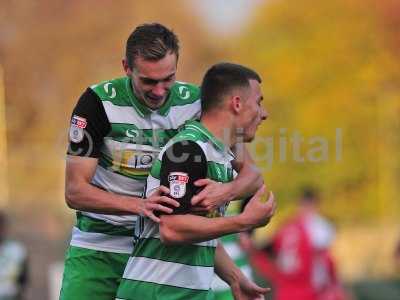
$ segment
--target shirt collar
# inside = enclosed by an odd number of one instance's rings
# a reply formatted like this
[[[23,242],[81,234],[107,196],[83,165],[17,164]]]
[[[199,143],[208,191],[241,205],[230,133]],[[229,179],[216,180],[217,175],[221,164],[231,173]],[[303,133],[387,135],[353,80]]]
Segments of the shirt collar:
[[[232,156],[233,157],[235,156],[234,155],[230,148],[226,146],[223,142],[218,139],[205,127],[204,127],[202,123],[194,120],[190,120],[185,123],[185,128],[191,128],[196,130],[200,132],[209,139],[212,144],[220,151],[222,152],[226,152]]]

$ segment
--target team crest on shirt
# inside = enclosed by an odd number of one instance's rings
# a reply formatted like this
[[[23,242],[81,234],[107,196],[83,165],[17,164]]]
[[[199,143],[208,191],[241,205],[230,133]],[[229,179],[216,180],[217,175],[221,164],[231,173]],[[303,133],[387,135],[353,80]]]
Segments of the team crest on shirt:
[[[76,115],[73,115],[71,122],[69,133],[70,142],[71,141],[75,143],[78,143],[82,141],[84,137],[84,130],[87,126],[87,122],[85,118],[80,117]]]
[[[168,178],[170,192],[170,196],[174,197],[175,198],[182,198],[186,193],[186,184],[188,183],[189,179],[189,178],[188,174],[181,172],[170,172]]]

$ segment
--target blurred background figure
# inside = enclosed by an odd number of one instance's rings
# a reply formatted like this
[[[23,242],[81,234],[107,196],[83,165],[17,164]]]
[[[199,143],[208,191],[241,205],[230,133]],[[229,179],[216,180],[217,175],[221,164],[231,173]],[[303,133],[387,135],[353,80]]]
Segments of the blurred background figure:
[[[256,250],[247,242],[243,240],[243,245],[251,255],[251,259],[258,272],[267,280],[273,283],[274,300],[343,300],[347,299],[344,291],[338,279],[335,263],[330,252],[330,248],[335,235],[333,226],[318,211],[319,198],[316,191],[310,187],[306,187],[303,191],[298,203],[298,208],[295,214],[278,230],[274,236],[261,251]]]
[[[396,245],[395,252],[394,251],[394,256],[396,268],[400,276],[400,238],[398,242]]]
[[[5,213],[0,211],[0,300],[19,300],[23,299],[23,292],[28,281],[27,256],[27,252],[24,246],[18,242],[7,238],[7,222]]]

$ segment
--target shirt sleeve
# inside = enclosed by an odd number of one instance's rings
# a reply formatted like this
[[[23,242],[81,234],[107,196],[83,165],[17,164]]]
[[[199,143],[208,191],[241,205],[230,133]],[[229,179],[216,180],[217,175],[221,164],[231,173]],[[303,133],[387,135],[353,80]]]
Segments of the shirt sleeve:
[[[180,203],[180,207],[174,209],[174,214],[184,214],[189,212],[191,208],[190,202],[192,197],[202,189],[195,186],[194,182],[199,179],[206,178],[207,172],[207,161],[204,152],[198,144],[192,141],[182,141],[175,143],[168,148],[163,155],[160,173],[160,185],[164,185],[170,189],[170,197],[176,200]]]
[[[81,96],[72,113],[69,134],[69,146],[66,154],[78,156],[85,156],[97,158],[100,156],[100,151],[104,138],[111,129],[111,127],[105,111],[100,99],[94,91],[88,88]]]

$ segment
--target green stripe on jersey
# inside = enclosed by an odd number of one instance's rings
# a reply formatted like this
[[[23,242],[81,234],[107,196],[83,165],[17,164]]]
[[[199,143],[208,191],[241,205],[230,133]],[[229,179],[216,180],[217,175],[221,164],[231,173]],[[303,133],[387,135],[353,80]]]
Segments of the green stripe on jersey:
[[[124,106],[132,106],[132,104],[129,95],[129,89],[127,89],[127,83],[129,83],[129,77],[120,77],[122,78],[117,78],[107,81],[105,81],[95,85],[92,85],[91,88],[98,96],[102,101],[112,101],[115,105]]]
[[[133,235],[133,230],[122,226],[117,226],[106,222],[102,220],[97,219],[86,216],[79,212],[76,212],[77,218],[76,227],[82,231],[87,232],[93,232],[119,236],[129,236],[129,237]]]
[[[150,175],[155,178],[158,179],[160,179],[161,163],[161,162],[158,158],[153,164],[152,168],[150,172]]]
[[[126,279],[122,279],[117,294],[117,299],[132,300],[143,300],[147,299],[156,300],[178,300],[176,299],[185,300],[214,300],[213,294],[211,290],[205,291],[198,290],[194,290],[172,286],[164,285],[148,282],[144,282]]]
[[[132,91],[132,89],[129,77],[120,77],[91,86],[91,88],[99,97],[103,101],[110,101],[114,104],[120,106],[133,106],[140,111],[141,114],[145,114],[151,111],[139,101]],[[166,102],[169,105],[165,105],[161,108],[161,112],[164,116],[166,114],[171,106],[180,106],[190,104],[196,102],[200,97],[200,90],[198,86],[192,84],[181,82],[177,82],[171,87],[169,96]]]
[[[215,247],[190,245],[166,245],[156,238],[148,238],[146,239],[140,239],[134,250],[133,256],[138,257],[144,257],[158,259],[165,261],[194,266],[199,266],[210,267],[214,266],[214,261]]]
[[[222,183],[229,182],[233,180],[233,169],[231,168],[227,168],[225,165],[211,161],[207,161],[207,177],[215,181],[222,182]]]

